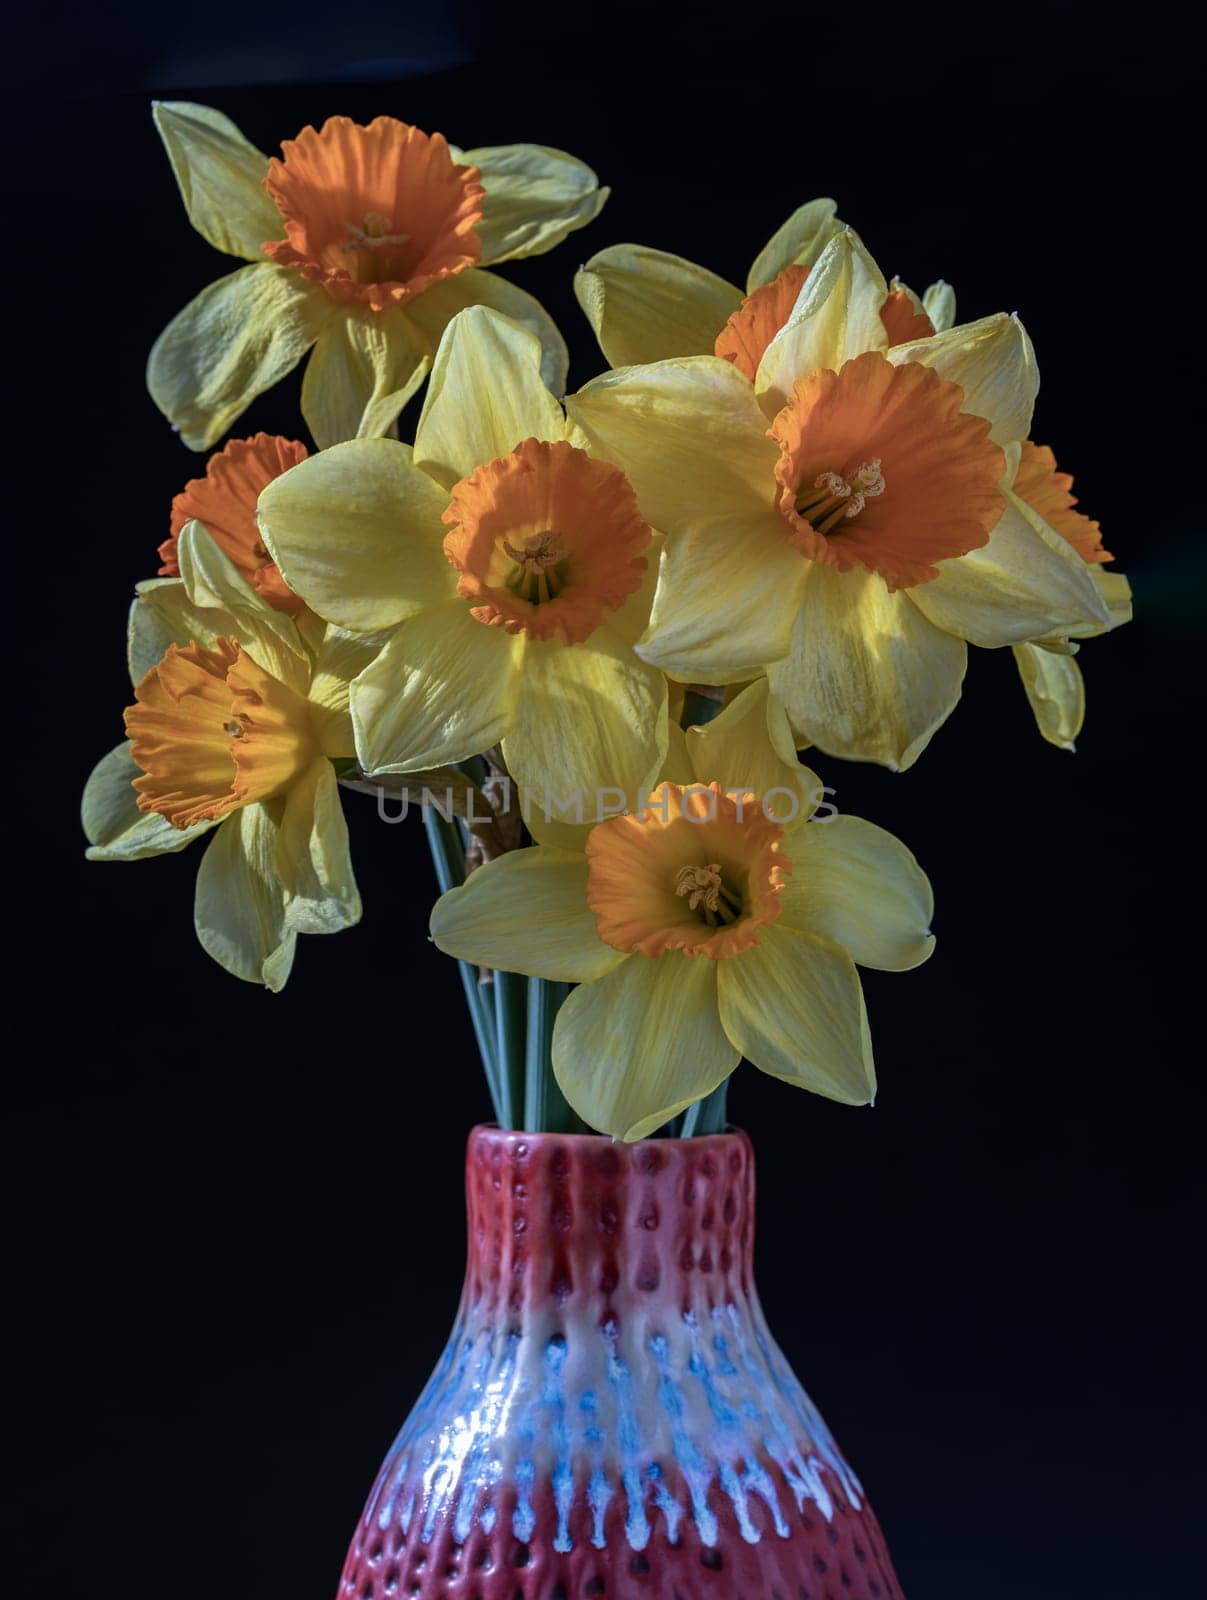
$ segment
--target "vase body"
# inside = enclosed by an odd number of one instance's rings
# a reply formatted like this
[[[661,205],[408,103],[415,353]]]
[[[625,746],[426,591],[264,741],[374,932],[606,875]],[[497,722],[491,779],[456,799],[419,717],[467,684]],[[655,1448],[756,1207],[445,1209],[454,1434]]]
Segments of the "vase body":
[[[468,1264],[460,1307],[446,1350],[381,1468],[349,1550],[337,1600],[867,1600],[900,1600],[901,1593],[880,1531],[860,1485],[768,1332],[752,1278],[754,1179],[752,1148],[743,1133],[622,1145],[603,1138],[478,1130],[470,1135],[467,1160]]]

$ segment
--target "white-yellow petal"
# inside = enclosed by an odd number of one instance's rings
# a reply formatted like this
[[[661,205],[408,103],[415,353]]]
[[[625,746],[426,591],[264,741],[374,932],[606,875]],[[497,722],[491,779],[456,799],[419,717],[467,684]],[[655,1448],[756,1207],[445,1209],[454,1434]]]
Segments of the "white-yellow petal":
[[[799,207],[776,232],[756,257],[748,277],[747,294],[772,281],[788,266],[798,264],[812,267],[830,240],[842,231],[843,225],[836,217],[836,203],[830,198],[817,198]]]
[[[712,721],[688,728],[685,738],[694,780],[699,783],[721,782],[726,789],[747,789],[757,795],[766,813],[785,823],[810,817],[821,799],[822,786],[816,775],[798,762],[787,714],[781,702],[771,692],[767,678],[761,678],[744,689]]]
[[[1084,721],[1085,707],[1084,681],[1077,662],[1069,655],[1052,651],[1037,644],[1023,643],[1013,647],[1014,658],[1038,728],[1044,739],[1058,748],[1073,751]]]
[[[728,1037],[752,1064],[768,1074],[831,1099],[858,1106],[874,1100],[876,1085],[870,1037],[859,977],[849,956],[836,945],[816,936],[800,933],[776,923],[760,931],[759,945],[720,963],[718,991],[722,1024]]]
[[[459,313],[447,327],[436,355],[422,413],[416,433],[415,458],[417,465],[448,488],[480,466],[510,454],[523,439],[558,440],[565,436],[565,420],[561,407],[540,378],[541,345],[530,330],[487,308],[477,305]]]
[[[1019,318],[999,313],[974,323],[957,326],[927,338],[895,346],[888,353],[888,359],[898,366],[912,360],[933,368],[945,380],[959,385],[965,392],[963,411],[990,420],[992,441],[1004,445],[1028,437],[1039,378],[1032,344]]]
[[[599,253],[577,272],[574,282],[575,294],[594,331],[604,356],[613,368],[677,357],[713,354],[716,337],[743,301],[740,289],[682,257],[636,245],[616,245]]]
[[[189,600],[184,582],[179,579],[150,580],[137,586],[137,597],[131,616],[131,672],[142,666],[142,673],[133,680],[137,684],[148,669],[158,663],[169,642],[184,645],[194,642],[213,650],[219,637],[232,637],[265,671],[298,692],[304,693],[310,670],[306,655],[299,653],[298,640],[288,644],[282,636],[281,625],[290,621],[264,604],[229,607],[198,605]],[[148,625],[136,620],[143,606],[153,615]],[[199,524],[196,530],[208,541]]]
[[[384,628],[448,599],[455,590],[455,574],[443,554],[445,492],[416,465],[410,447],[389,439],[363,439],[342,443],[309,458],[268,484],[258,501],[258,519],[265,543],[290,588],[323,618],[345,628],[366,632]]]
[[[928,316],[936,333],[942,333],[955,326],[956,316],[956,300],[954,288],[944,280],[940,279],[928,286],[922,297],[922,308]]]
[[[305,692],[310,674],[310,659],[293,617],[271,607],[245,579],[201,522],[191,519],[179,533],[176,552],[180,573],[180,584],[189,603],[189,615],[202,614],[220,630],[219,616],[228,615],[233,623],[230,631],[271,675],[299,692]]]
[[[131,756],[129,741],[111,751],[97,763],[86,784],[81,805],[81,822],[90,847],[86,859],[98,861],[123,861],[144,859],[182,849],[213,827],[213,822],[201,822],[185,830],[176,829],[159,813],[141,811],[137,804],[138,795],[132,783],[142,772]]]
[[[553,1037],[552,1056],[556,1079],[571,1106],[589,1125],[615,1138],[631,1141],[648,1136],[689,1105],[713,1092],[735,1067],[740,1054],[723,1031],[718,1014],[717,967],[724,964],[671,951],[656,960],[633,954],[603,979],[575,989],[559,1011]]]
[[[413,772],[464,760],[497,744],[515,723],[518,699],[518,676],[523,655],[524,638],[475,620],[464,600],[457,598],[402,623],[379,654],[351,685],[351,706],[358,758],[365,772]]]
[[[405,307],[395,306],[379,313],[359,306],[338,306],[318,339],[304,374],[301,401],[303,416],[321,450],[348,439],[387,435],[403,407],[423,381],[431,362],[424,335],[412,322]]]
[[[603,976],[626,959],[623,953],[602,942],[587,903],[587,860],[581,853],[541,846],[507,852],[473,871],[465,884],[442,895],[432,912],[431,930],[434,943],[447,954],[478,965],[558,981],[585,983]]]
[[[284,889],[286,925],[298,933],[322,934],[339,931],[358,922],[361,915],[361,902],[350,860],[348,832],[334,770],[325,756],[317,759],[293,784],[284,797],[274,855],[275,872]]]
[[[192,450],[205,450],[212,445],[259,394],[272,387],[296,366],[321,332],[332,311],[332,303],[321,288],[304,280],[296,270],[263,262],[241,268],[209,285],[173,319],[155,342],[148,361],[147,384],[153,400]]]
[[[262,185],[268,169],[268,158],[251,144],[230,119],[212,108],[191,102],[154,102],[153,116],[173,169],[191,224],[209,243],[222,252],[256,262],[263,261],[262,243],[283,237],[283,220]]]
[[[429,352],[433,358],[446,328],[454,316],[470,306],[480,305],[497,312],[526,328],[539,339],[541,347],[540,376],[552,395],[559,398],[565,394],[569,358],[564,339],[553,319],[537,299],[492,271],[470,269],[433,284],[407,308],[411,321],[423,332]]]
[[[889,593],[882,577],[856,568],[844,573],[814,562],[810,566],[788,658],[768,668],[772,690],[783,699],[795,736],[833,755],[878,762],[900,771],[912,765],[959,699],[966,663],[966,644],[933,626],[910,599],[908,590]]]
[[[859,818],[839,814],[789,831],[783,845],[794,867],[780,895],[780,925],[819,936],[842,948],[859,965],[890,971],[906,971],[928,959],[935,943],[929,927],[934,910],[932,888],[911,852],[890,833]]]
[[[464,164],[479,167],[485,192],[482,217],[477,229],[482,242],[482,263],[486,265],[549,251],[569,234],[593,220],[608,198],[609,190],[600,188],[597,176],[585,163],[558,149],[532,144],[514,144],[465,150],[457,158]]]
[[[199,940],[210,956],[232,975],[279,993],[288,979],[298,936],[287,924],[285,892],[276,869],[277,826],[265,805],[256,803],[239,808],[219,826],[203,856],[196,881],[194,919]]]

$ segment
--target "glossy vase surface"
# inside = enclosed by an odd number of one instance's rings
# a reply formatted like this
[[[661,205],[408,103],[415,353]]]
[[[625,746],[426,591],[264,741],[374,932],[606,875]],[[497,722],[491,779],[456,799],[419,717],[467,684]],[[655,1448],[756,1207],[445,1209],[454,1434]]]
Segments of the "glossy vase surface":
[[[445,1351],[380,1470],[348,1553],[338,1600],[900,1600],[901,1591],[867,1497],[766,1327],[753,1279],[754,1170],[752,1145],[743,1133],[622,1145],[603,1138],[477,1130],[470,1135],[467,1158],[468,1262],[461,1304]]]

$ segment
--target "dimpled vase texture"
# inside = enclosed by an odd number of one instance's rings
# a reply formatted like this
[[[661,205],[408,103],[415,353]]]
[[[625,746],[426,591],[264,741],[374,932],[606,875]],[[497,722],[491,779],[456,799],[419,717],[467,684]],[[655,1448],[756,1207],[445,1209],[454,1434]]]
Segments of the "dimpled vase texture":
[[[471,1135],[467,1154],[468,1263],[461,1305],[446,1350],[381,1469],[349,1551],[337,1600],[801,1600],[900,1600],[900,1590],[878,1525],[859,1484],[768,1331],[753,1282],[754,1169],[752,1147],[743,1133],[622,1145],[599,1137],[512,1133],[479,1127]]]

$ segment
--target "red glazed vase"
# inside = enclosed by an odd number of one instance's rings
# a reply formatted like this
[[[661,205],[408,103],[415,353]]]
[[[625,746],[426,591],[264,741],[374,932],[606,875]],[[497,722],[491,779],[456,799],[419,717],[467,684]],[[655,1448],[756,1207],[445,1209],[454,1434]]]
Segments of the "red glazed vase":
[[[876,1520],[859,1484],[767,1329],[753,1280],[754,1166],[750,1141],[741,1133],[621,1145],[602,1137],[504,1132],[482,1126],[470,1135],[467,1158],[468,1264],[460,1308],[446,1350],[378,1474],[348,1554],[337,1600],[845,1600],[900,1600],[901,1591]]]

